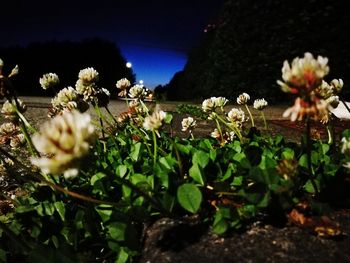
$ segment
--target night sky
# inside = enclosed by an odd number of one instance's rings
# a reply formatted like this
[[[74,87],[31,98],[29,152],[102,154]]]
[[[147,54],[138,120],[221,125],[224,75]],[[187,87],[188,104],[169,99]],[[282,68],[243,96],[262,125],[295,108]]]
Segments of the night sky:
[[[176,1],[156,0],[101,0],[97,1],[85,0],[62,0],[58,1],[40,0],[9,0],[0,4],[1,16],[0,30],[1,34],[0,46],[21,45],[26,45],[31,42],[42,42],[52,40],[66,40],[77,41],[87,38],[98,37],[115,42],[120,48],[124,57],[132,63],[134,72],[138,81],[143,80],[146,86],[152,88],[158,84],[166,84],[176,72],[182,69],[187,59],[187,52],[193,47],[197,45],[204,33],[205,26],[212,21],[222,6],[224,0],[180,0]]]

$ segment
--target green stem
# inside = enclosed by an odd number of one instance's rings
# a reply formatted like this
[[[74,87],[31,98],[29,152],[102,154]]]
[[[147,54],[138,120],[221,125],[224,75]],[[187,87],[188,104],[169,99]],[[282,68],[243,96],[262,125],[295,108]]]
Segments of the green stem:
[[[155,131],[152,130],[153,139],[154,149],[153,160],[154,158],[154,167],[156,166],[157,158],[157,137]]]
[[[239,129],[236,125],[235,123],[231,123],[229,124],[222,118],[218,115],[216,115],[218,119],[219,120],[227,127],[231,130],[235,132],[235,135],[236,133],[238,137],[241,143],[242,141],[243,143],[243,137]]]
[[[313,186],[316,196],[318,193],[318,188],[316,183],[314,179],[314,176],[312,168],[311,148],[311,120],[309,115],[308,114],[306,121],[306,137],[307,143],[306,148],[307,156],[308,170],[309,178]]]
[[[264,126],[267,131],[268,128],[267,123],[264,112],[262,110],[261,113],[264,124]]]
[[[113,115],[107,106],[105,106],[105,108],[107,112],[116,124],[117,123],[118,123],[116,119],[115,119]]]
[[[246,109],[250,117],[251,121],[252,127],[255,127],[255,125],[253,117],[250,110],[249,109],[248,105],[246,103],[245,105]]]
[[[40,157],[40,153],[38,152],[33,144],[33,143],[26,128],[26,125],[22,122],[21,118],[19,122],[20,124],[20,128],[23,134],[28,145],[28,148],[32,155],[36,157]]]

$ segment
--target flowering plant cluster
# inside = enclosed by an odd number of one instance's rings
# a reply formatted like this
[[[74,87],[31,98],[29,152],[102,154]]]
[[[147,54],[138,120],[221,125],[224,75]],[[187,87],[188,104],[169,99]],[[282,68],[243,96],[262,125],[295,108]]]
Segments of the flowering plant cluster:
[[[244,227],[258,217],[268,222],[269,218],[295,218],[296,207],[306,203],[311,207],[325,208],[328,200],[336,200],[334,196],[347,194],[335,189],[340,183],[345,185],[350,167],[350,130],[343,131],[341,141],[329,135],[332,140],[312,140],[310,133],[311,119],[322,115],[322,119],[332,120],[331,107],[336,107],[334,96],[339,96],[343,84],[342,80],[334,80],[328,84],[323,79],[329,71],[326,58],[320,57],[316,59],[307,52],[304,57],[283,64],[281,86],[283,90],[297,95],[296,105],[285,112],[293,121],[300,120],[305,121],[306,131],[301,143],[288,141],[280,135],[273,137],[268,134],[269,130],[264,112],[269,103],[263,98],[257,99],[251,104],[264,121],[264,128],[260,127],[250,108],[250,95],[246,93],[240,94],[231,106],[225,97],[212,97],[204,100],[200,107],[181,106],[179,131],[174,132],[174,119],[172,115],[150,100],[150,91],[141,85],[134,85],[124,78],[117,82],[114,92],[125,99],[126,110],[116,116],[108,109],[110,92],[98,86],[99,74],[94,68],[80,70],[75,87],[67,87],[58,91],[53,99],[48,121],[38,131],[28,123],[24,115],[26,107],[14,94],[10,76],[2,76],[3,63],[0,59],[1,93],[6,99],[1,112],[8,121],[0,126],[0,172],[19,170],[12,175],[23,183],[24,196],[7,196],[14,208],[0,216],[0,261],[53,260],[59,257],[68,262],[133,262],[140,257],[145,226],[162,217],[186,217],[191,216],[216,234],[224,234]],[[328,227],[313,225],[311,231],[320,236],[340,235],[342,230],[333,225]],[[44,89],[59,87],[59,77],[52,72],[42,76],[39,81]],[[24,159],[7,149],[22,147],[27,148],[31,156]],[[207,134],[197,135],[196,130],[205,121]],[[86,112],[90,105],[96,114],[93,118]],[[328,129],[332,122],[328,121]]]

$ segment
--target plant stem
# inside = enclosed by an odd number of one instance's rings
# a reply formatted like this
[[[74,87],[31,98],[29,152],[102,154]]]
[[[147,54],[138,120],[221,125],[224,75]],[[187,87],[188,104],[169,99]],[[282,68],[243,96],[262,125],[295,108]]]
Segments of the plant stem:
[[[157,137],[155,131],[152,130],[153,139],[154,149],[153,160],[154,158],[154,167],[156,166],[157,158]]]
[[[251,121],[252,127],[255,127],[255,125],[253,117],[250,110],[249,109],[248,105],[246,103],[245,105],[246,109],[250,117]]]
[[[262,110],[261,113],[264,124],[264,127],[267,131],[268,128],[267,123],[264,112]]]
[[[118,123],[116,119],[115,119],[113,115],[107,106],[105,106],[105,108],[107,112],[114,121],[116,123]]]
[[[316,196],[318,193],[318,188],[316,183],[314,179],[314,175],[312,169],[311,147],[311,121],[309,113],[307,116],[306,123],[306,144],[306,152],[307,156],[308,170],[309,178],[313,186]]]

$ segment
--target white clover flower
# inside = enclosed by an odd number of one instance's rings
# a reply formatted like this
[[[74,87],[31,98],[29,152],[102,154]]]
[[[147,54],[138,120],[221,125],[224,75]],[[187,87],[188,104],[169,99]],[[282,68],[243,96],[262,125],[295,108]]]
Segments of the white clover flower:
[[[84,85],[90,85],[98,81],[99,77],[99,74],[94,68],[90,67],[89,67],[82,70],[80,70],[78,77],[79,77],[79,81],[80,79]]]
[[[39,133],[35,134],[32,138],[33,143],[35,147],[43,156],[39,158],[31,158],[32,164],[38,166],[44,173],[59,174],[64,173],[65,176],[70,177],[78,174],[78,161],[83,157],[88,154],[91,144],[95,137],[94,128],[92,124],[90,115],[81,113],[75,110],[71,112],[67,112],[62,115],[57,116],[42,126]]]
[[[130,81],[128,79],[124,78],[120,79],[119,81],[117,81],[116,86],[119,90],[120,89],[124,90],[130,87],[131,85]]]
[[[317,95],[323,99],[327,99],[335,94],[334,86],[327,83],[326,81],[322,80],[322,82],[320,86],[316,88],[315,92],[316,90]]]
[[[147,130],[156,131],[162,126],[164,118],[166,117],[166,113],[164,111],[160,110],[152,112],[152,115],[148,116],[144,119],[143,127]]]
[[[245,114],[243,110],[237,108],[233,108],[228,112],[227,119],[231,122],[236,123],[240,126],[243,122],[247,120],[245,116]]]
[[[78,93],[77,92],[74,88],[69,86],[69,87],[63,89],[58,92],[58,93],[51,101],[52,106],[56,108],[63,108],[67,107],[68,104],[73,101],[76,101],[78,97]]]
[[[266,108],[268,105],[267,101],[263,98],[264,99],[256,99],[254,102],[253,106],[256,110],[260,110],[260,111]]]
[[[350,138],[343,137],[341,140],[341,153],[346,155],[350,155]]]
[[[214,111],[216,107],[216,97],[210,97],[212,98],[205,99],[202,103],[202,108],[204,112],[207,112]]]
[[[339,104],[340,100],[339,101],[339,96],[330,96],[330,97],[326,99],[326,103],[332,107],[333,108],[337,108]]]
[[[14,136],[13,136],[10,141],[10,146],[12,149],[16,149],[20,147],[25,144],[25,138],[24,134],[18,134]]]
[[[215,98],[214,101],[214,105],[217,107],[221,107],[221,108],[223,107],[227,104],[228,100],[224,97],[215,97],[217,98],[213,97]]]
[[[19,68],[17,64],[12,70],[10,74],[9,73],[8,78],[18,75],[19,71]]]
[[[315,120],[320,120],[324,123],[328,123],[328,117],[329,111],[328,112],[329,105],[325,102],[327,101],[323,100],[312,101],[309,103],[306,102],[299,97],[298,98],[297,97],[293,106],[285,110],[282,116],[285,118],[289,117],[292,122],[297,121],[295,120],[302,121],[308,116]]]
[[[57,86],[59,83],[59,78],[57,74],[53,73],[45,73],[39,80],[39,82],[41,86],[44,90]]]
[[[181,123],[182,125],[182,131],[186,132],[187,131],[189,130],[190,132],[195,128],[197,123],[196,122],[192,117],[186,117],[188,118],[184,118]]]
[[[20,130],[18,126],[11,122],[7,122],[0,125],[0,135],[5,135],[7,136],[15,134],[19,132]]]
[[[145,89],[144,89],[143,85],[136,84],[135,86],[134,84],[134,86],[130,88],[129,92],[129,96],[132,98],[139,99],[141,100],[145,98],[147,94]]]
[[[246,93],[244,93],[240,94],[237,98],[237,103],[240,105],[246,105],[249,100],[250,100],[250,96]]]
[[[342,79],[333,79],[331,82],[331,84],[333,87],[336,94],[340,93],[343,87],[344,83]]]
[[[293,60],[291,65],[286,61],[284,61],[282,72],[282,78],[285,83],[278,81],[278,83],[284,91],[294,93],[298,93],[301,91],[305,92],[309,92],[320,85],[323,79],[329,72],[328,62],[328,58],[323,57],[319,55],[316,60],[311,53],[305,53],[303,58],[298,57]]]
[[[234,132],[233,131],[227,132],[228,131],[222,132],[222,138],[218,129],[215,128],[213,132],[211,132],[211,137],[217,139],[222,145],[234,141],[234,140],[236,136]]]
[[[4,117],[11,120],[15,120],[18,118],[17,115],[15,107],[15,102],[11,102],[7,100],[6,100],[3,105],[1,111],[2,114],[4,114]],[[27,108],[23,101],[19,99],[17,99],[18,104],[17,108],[21,113],[25,112]]]
[[[89,102],[93,101],[97,93],[97,88],[95,84],[93,83],[88,84],[82,80],[80,78],[76,83],[75,87],[78,94],[82,95],[85,101]]]

